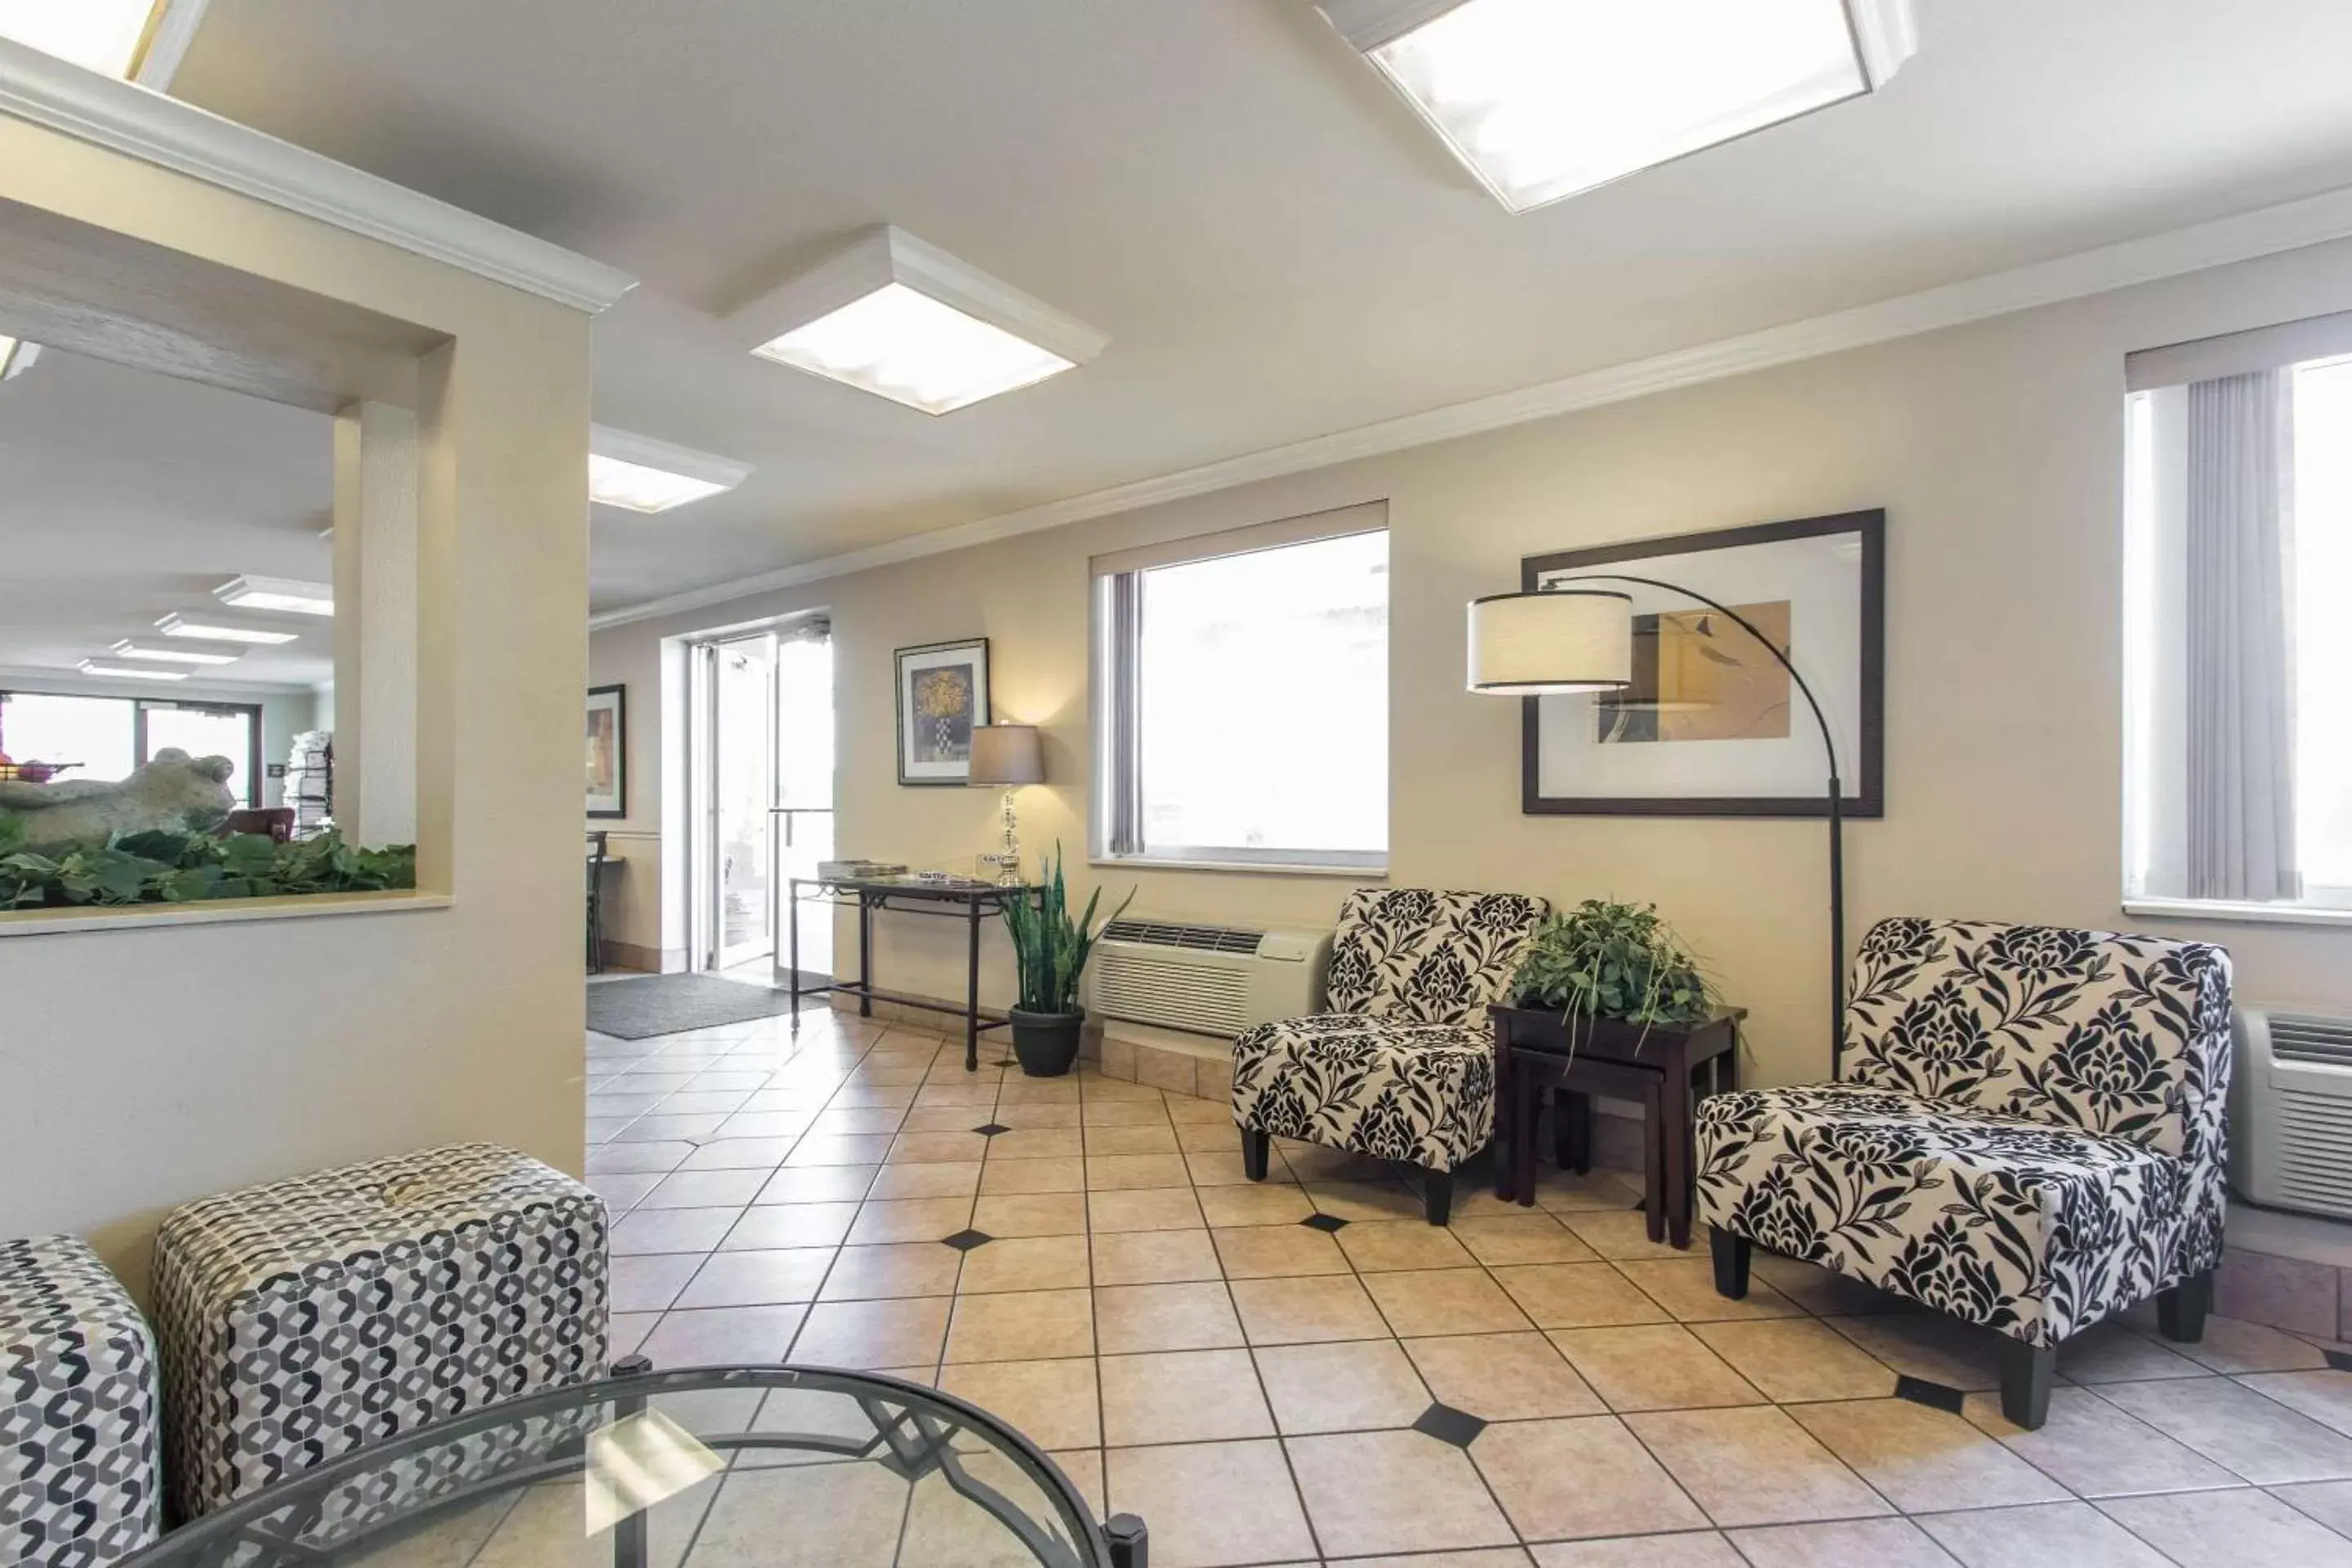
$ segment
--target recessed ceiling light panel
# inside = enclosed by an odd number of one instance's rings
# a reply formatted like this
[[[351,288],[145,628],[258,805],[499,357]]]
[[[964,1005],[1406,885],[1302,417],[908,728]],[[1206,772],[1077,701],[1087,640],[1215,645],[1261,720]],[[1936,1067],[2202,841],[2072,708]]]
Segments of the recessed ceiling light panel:
[[[163,91],[182,58],[205,8],[205,0],[0,0],[0,37],[110,77],[135,80]]]
[[[155,625],[165,636],[200,640],[268,646],[280,645],[296,641],[300,634],[204,621],[191,621],[176,612],[161,617]]]
[[[589,486],[592,501],[643,513],[657,513],[732,489],[751,473],[752,468],[715,455],[603,426],[591,426]]]
[[[78,666],[81,672],[88,675],[110,678],[171,681],[188,679],[189,672],[185,670],[144,667],[109,665],[90,659],[82,659]]]
[[[0,382],[11,379],[30,368],[38,353],[38,345],[0,335]]]
[[[238,653],[155,647],[143,646],[127,639],[113,644],[111,651],[116,658],[134,660],[182,665],[210,666],[235,663],[242,655]]]
[[[1319,0],[1324,14],[1387,78],[1507,208],[1524,212],[1884,86],[1917,47],[1910,0]]]
[[[876,227],[834,258],[734,312],[728,320],[752,353],[938,416],[1037,382],[1095,359],[1108,341],[1104,334],[893,226]]]
[[[331,616],[334,613],[333,592],[331,584],[243,574],[214,590],[216,598],[225,605],[246,609]]]

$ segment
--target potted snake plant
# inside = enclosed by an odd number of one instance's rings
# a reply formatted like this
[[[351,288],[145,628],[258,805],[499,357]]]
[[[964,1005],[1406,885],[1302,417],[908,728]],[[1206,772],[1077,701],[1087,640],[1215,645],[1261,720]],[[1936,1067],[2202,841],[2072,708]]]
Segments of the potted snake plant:
[[[1014,1052],[1025,1076],[1050,1077],[1067,1073],[1078,1053],[1085,1014],[1076,998],[1081,973],[1100,931],[1094,919],[1101,890],[1097,888],[1075,920],[1069,911],[1058,845],[1034,903],[1024,898],[1008,899],[1001,908],[1016,958],[1020,1001],[1009,1011]],[[1117,920],[1135,896],[1132,891],[1102,924]]]

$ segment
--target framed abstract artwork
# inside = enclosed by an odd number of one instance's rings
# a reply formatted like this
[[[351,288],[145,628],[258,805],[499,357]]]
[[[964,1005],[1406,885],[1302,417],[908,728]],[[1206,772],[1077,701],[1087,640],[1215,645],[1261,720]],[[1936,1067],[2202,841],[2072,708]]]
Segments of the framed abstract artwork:
[[[1804,817],[1827,816],[1827,761],[1812,715],[1780,662],[1744,626],[1682,593],[1621,580],[1592,584],[1633,596],[1632,686],[1621,692],[1538,696],[1523,700],[1522,811],[1532,814]],[[1782,649],[1817,695],[1836,748],[1844,816],[1876,818],[1884,814],[1885,512],[1869,510],[1529,556],[1522,561],[1522,591],[1540,591],[1582,576],[1644,578],[1686,589],[1729,607]]]
[[[620,818],[625,816],[625,685],[615,685],[590,689],[586,695],[585,726],[586,753],[586,816],[591,818]]]
[[[895,649],[898,727],[897,756],[898,783],[903,785],[963,785],[969,780],[972,729],[991,722],[988,641],[985,637]]]

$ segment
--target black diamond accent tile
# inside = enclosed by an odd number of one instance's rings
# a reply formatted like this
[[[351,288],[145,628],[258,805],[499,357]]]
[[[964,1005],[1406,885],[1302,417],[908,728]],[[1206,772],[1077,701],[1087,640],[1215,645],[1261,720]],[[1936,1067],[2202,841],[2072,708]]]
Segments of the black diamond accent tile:
[[[1895,1392],[1897,1397],[1957,1415],[1962,1413],[1965,1396],[1962,1390],[1931,1381],[1906,1375],[1899,1375]]]
[[[2326,1350],[2322,1352],[2329,1367],[2339,1372],[2352,1372],[2352,1353],[2333,1350]]]
[[[1461,1448],[1468,1448],[1489,1424],[1483,1419],[1441,1403],[1433,1403],[1413,1424],[1413,1429]]]
[[[968,1228],[942,1238],[943,1244],[961,1251],[967,1252],[992,1241],[993,1237],[987,1234],[974,1229]]]
[[[1336,1216],[1319,1213],[1307,1216],[1297,1223],[1303,1226],[1328,1233],[1334,1233],[1345,1227],[1349,1221]]]
[[[992,1121],[971,1130],[984,1137],[991,1138],[1012,1130],[1004,1125]]]

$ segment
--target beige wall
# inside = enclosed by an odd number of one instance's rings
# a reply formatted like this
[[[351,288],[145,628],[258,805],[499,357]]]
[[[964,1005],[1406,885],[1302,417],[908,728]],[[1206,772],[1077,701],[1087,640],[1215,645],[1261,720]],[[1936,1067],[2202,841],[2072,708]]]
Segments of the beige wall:
[[[979,633],[992,637],[997,713],[1049,727],[1051,787],[1025,792],[1026,841],[1083,845],[1087,770],[1087,562],[1093,553],[1386,497],[1392,528],[1392,880],[1655,900],[1750,1013],[1750,1068],[1759,1082],[1801,1079],[1826,1070],[1825,835],[1818,823],[1523,816],[1518,810],[1518,706],[1463,692],[1464,601],[1515,586],[1523,553],[1880,506],[1889,511],[1887,815],[1849,829],[1853,928],[1900,912],[2116,926],[2119,912],[2119,533],[2123,355],[2132,349],[2352,306],[2352,246],[2285,255],[1730,380],[808,585],[667,621],[616,626],[591,639],[595,679],[632,683],[635,826],[656,825],[651,676],[660,637],[788,608],[829,605],[839,642],[842,847],[845,852],[957,866],[988,843],[989,794],[899,788],[893,783],[890,648]],[[2352,1005],[2352,931],[2129,921],[2225,942],[2238,958],[2241,997]],[[1111,886],[1139,885],[1138,908],[1256,920],[1330,917],[1344,881],[1108,869]],[[900,920],[884,938],[885,982],[946,994],[957,988],[951,938]],[[1010,967],[998,956],[989,966],[992,995],[1004,996]]]
[[[576,1170],[583,1145],[577,805],[585,563],[588,320],[580,312],[5,118],[0,118],[0,199],[153,243],[158,288],[169,291],[176,258],[196,257],[316,295],[320,320],[356,306],[454,342],[428,357],[422,371],[427,479],[424,545],[428,649],[419,686],[425,885],[450,894],[449,907],[326,918],[0,938],[0,1237],[65,1229],[87,1235],[134,1284],[143,1280],[153,1221],[168,1205],[225,1187],[433,1143],[496,1139]]]

